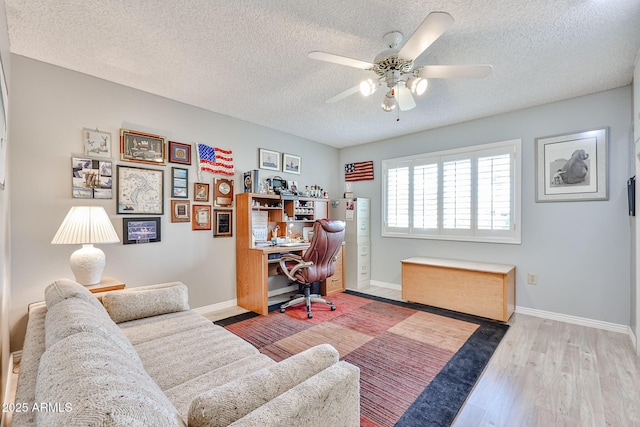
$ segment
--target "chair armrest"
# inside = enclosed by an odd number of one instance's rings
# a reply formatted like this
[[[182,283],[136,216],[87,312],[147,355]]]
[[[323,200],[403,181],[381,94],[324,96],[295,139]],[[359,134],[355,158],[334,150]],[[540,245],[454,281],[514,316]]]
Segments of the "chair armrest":
[[[298,270],[304,268],[308,268],[314,264],[310,261],[307,262],[303,261],[301,257],[297,255],[293,254],[286,254],[281,257],[279,261],[280,267],[283,273],[292,281],[296,281],[295,274]],[[289,269],[286,264],[287,261],[293,261],[297,263],[293,268]]]
[[[266,403],[229,426],[236,427],[275,427],[299,425],[304,426],[329,426],[352,427],[360,426],[359,368],[347,362],[340,361]]]

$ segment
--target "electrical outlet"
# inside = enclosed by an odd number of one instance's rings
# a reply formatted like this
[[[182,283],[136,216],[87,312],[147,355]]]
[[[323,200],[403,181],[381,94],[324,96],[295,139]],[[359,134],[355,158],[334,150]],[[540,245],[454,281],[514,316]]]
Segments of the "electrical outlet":
[[[535,285],[537,285],[538,279],[538,275],[535,273],[528,273],[527,276],[528,284]]]

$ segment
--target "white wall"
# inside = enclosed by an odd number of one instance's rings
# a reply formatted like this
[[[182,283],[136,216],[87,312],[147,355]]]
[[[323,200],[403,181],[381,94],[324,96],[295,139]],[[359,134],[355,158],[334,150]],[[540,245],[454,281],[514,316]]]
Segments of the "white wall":
[[[11,182],[7,176],[4,190],[0,190],[0,261],[0,287],[1,291],[0,308],[0,357],[1,361],[0,384],[0,401],[4,402],[4,393],[8,378],[10,346],[9,335],[10,289],[11,272],[10,265],[10,206],[9,202]],[[10,74],[11,58],[9,54],[9,44],[4,1],[0,1],[0,56],[7,84],[10,84]],[[9,153],[11,149],[9,144],[7,147]],[[7,108],[10,106],[6,105],[3,107]],[[9,163],[7,160],[7,167]]]
[[[631,124],[631,86],[618,89],[406,136],[341,150],[340,163],[374,160],[376,180],[354,183],[355,196],[372,198],[372,280],[401,284],[401,260],[413,256],[427,256],[512,264],[517,266],[517,305],[530,308],[624,325],[630,325],[630,221],[627,214],[626,182],[629,177],[629,157],[632,143]],[[392,238],[381,238],[381,160],[415,154],[511,139],[522,138],[522,245],[514,245]],[[609,126],[609,201],[535,203],[535,138],[599,128]],[[538,286],[526,285],[526,272],[538,273]],[[394,119],[389,117],[389,126],[394,126]]]
[[[15,149],[12,153],[12,231],[13,302],[12,307],[12,346],[21,347],[27,303],[43,299],[43,290],[54,279],[73,276],[68,265],[69,257],[75,246],[51,246],[50,241],[71,205],[80,204],[103,205],[121,236],[123,215],[116,215],[116,200],[84,200],[71,198],[70,154],[82,150],[81,129],[87,127],[111,132],[114,152],[118,153],[119,128],[124,128],[157,134],[182,143],[200,142],[233,150],[236,171],[235,182],[236,192],[241,191],[241,172],[257,168],[258,147],[300,155],[302,159],[302,175],[279,174],[287,179],[297,179],[302,186],[317,184],[335,194],[339,189],[338,149],[186,105],[64,69],[14,55],[12,63],[15,78],[13,83],[12,141]],[[195,308],[235,299],[235,238],[213,238],[212,231],[192,231],[189,223],[171,223],[168,213],[171,163],[165,169],[165,214],[162,218],[162,242],[140,245],[102,245],[107,261],[104,275],[115,277],[133,286],[176,280],[184,281],[189,287],[191,306]],[[196,180],[196,168],[192,166],[189,173],[190,184]],[[212,183],[213,175],[203,174],[206,182]],[[131,166],[146,166],[140,164],[126,163]],[[193,203],[192,188],[189,195]]]
[[[635,172],[638,179],[636,186],[636,205],[637,207],[635,228],[634,232],[635,242],[632,262],[635,268],[634,273],[630,296],[631,304],[631,324],[633,332],[636,338],[636,351],[640,355],[640,344],[638,335],[640,331],[640,270],[638,267],[638,256],[640,253],[640,227],[638,227],[637,219],[640,214],[640,157],[640,118],[640,49],[636,57],[634,69],[633,88],[633,127],[635,146]]]

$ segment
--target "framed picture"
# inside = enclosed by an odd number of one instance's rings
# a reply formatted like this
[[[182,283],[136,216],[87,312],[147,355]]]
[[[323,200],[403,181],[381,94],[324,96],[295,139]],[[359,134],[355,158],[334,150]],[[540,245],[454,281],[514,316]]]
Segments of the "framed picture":
[[[183,144],[178,142],[170,141],[168,142],[169,146],[168,150],[169,152],[169,162],[182,164],[191,165],[191,144]]]
[[[213,198],[214,206],[229,207],[233,205],[234,195],[234,184],[233,180],[228,179],[224,178],[214,178],[214,194]]]
[[[192,207],[192,230],[211,230],[211,216],[212,210],[210,205],[198,205],[194,204]]]
[[[72,198],[79,198],[113,199],[112,189],[113,185],[112,172],[112,162],[109,160],[95,159],[84,157],[72,157]]]
[[[213,233],[214,237],[232,237],[232,210],[214,210],[214,221],[215,227]]]
[[[164,171],[160,170],[117,165],[117,181],[118,185],[117,194],[117,214],[135,214],[162,215],[164,203]]]
[[[194,183],[194,201],[203,202],[208,202],[209,200],[209,184],[203,183]]]
[[[283,172],[289,173],[300,174],[301,162],[301,157],[285,153],[283,156]]]
[[[129,130],[121,129],[120,134],[120,156],[121,160],[151,164],[162,165],[166,165],[165,137]]]
[[[190,222],[190,203],[187,199],[186,201],[180,200],[171,200],[171,223],[182,222]]]
[[[172,167],[172,197],[177,198],[188,198],[188,169]]]
[[[536,202],[573,201],[608,200],[607,166],[608,144],[608,128],[604,128],[570,134],[540,138],[536,138]]]
[[[97,128],[94,130],[87,128],[82,129],[84,156],[90,156],[108,158],[112,158],[111,141],[111,133],[99,131]]]
[[[161,242],[161,224],[160,217],[147,217],[145,218],[123,218],[123,244],[134,244],[156,242]]]
[[[281,167],[280,166],[280,154],[279,152],[263,149],[259,149],[259,168],[262,169],[272,170],[276,171],[280,171]]]

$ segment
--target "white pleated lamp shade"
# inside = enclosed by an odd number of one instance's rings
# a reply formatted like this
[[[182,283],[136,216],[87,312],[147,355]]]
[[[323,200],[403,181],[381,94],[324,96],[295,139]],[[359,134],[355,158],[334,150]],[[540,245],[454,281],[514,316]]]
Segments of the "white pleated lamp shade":
[[[56,244],[80,244],[84,246],[72,254],[70,260],[70,265],[77,282],[86,285],[99,284],[105,265],[105,256],[103,251],[92,245],[96,243],[104,244],[120,242],[118,236],[104,208],[93,206],[76,206],[71,208],[58,230],[51,243]]]

